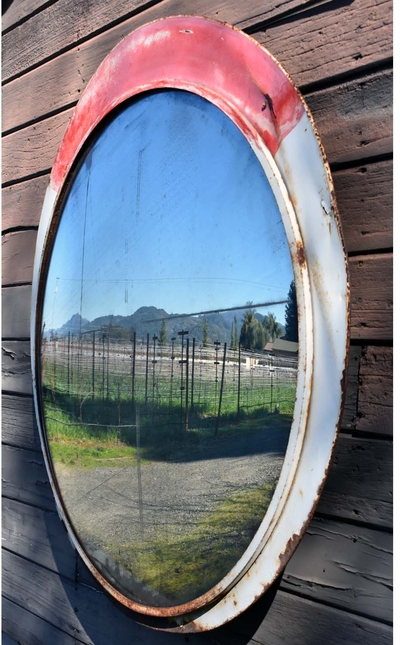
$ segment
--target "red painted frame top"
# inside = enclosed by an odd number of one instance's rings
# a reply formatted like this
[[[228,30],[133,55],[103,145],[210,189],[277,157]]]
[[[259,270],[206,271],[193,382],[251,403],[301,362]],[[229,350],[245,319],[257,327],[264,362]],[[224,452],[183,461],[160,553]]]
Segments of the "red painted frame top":
[[[305,111],[304,105],[292,82],[276,60],[267,52],[259,46],[248,47],[247,37],[236,29],[215,21],[191,16],[176,16],[148,24],[128,36],[111,51],[93,76],[75,110],[68,127],[51,173],[51,186],[57,193],[66,177],[76,156],[91,133],[107,114],[124,101],[131,97],[148,90],[171,87],[190,91],[200,95],[217,105],[237,123],[240,114],[240,127],[243,133],[256,138],[260,137],[274,156],[283,140],[297,125]]]

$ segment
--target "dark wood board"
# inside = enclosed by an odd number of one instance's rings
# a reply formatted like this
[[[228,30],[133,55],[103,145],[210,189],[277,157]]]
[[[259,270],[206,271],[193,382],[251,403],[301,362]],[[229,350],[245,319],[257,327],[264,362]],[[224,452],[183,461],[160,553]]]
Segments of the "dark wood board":
[[[37,428],[33,401],[32,397],[22,397],[3,394],[1,403],[2,413],[2,441],[6,444],[31,450],[41,451],[41,447]]]
[[[2,31],[10,30],[14,26],[20,22],[28,19],[35,12],[39,11],[44,5],[49,4],[48,0],[18,0],[18,2],[11,0],[7,0],[3,2],[2,15]]]
[[[208,0],[192,0],[189,8],[186,0],[163,2],[146,2],[142,0],[118,0],[110,3],[105,0],[99,0],[95,3],[83,3],[78,0],[59,0],[55,5],[43,10],[28,21],[17,27],[3,37],[3,81],[10,79],[45,60],[54,56],[59,52],[85,40],[100,31],[112,27],[115,22],[126,21],[132,14],[141,12],[135,22],[137,26],[162,17],[182,14],[203,15],[233,24],[246,21],[246,25],[275,17],[289,10],[302,6],[307,0],[284,0],[278,4],[272,1],[250,0],[246,3],[233,3],[221,0],[212,3]],[[129,29],[125,35],[134,29],[131,19]],[[157,5],[148,11],[142,10],[152,5]],[[39,32],[42,38],[36,37]]]
[[[49,177],[46,175],[13,185],[6,188],[2,189],[2,229],[3,233],[19,227],[37,227],[39,223],[45,192],[49,182]]]
[[[2,340],[2,390],[5,392],[11,392],[17,394],[28,395],[32,395],[32,381],[31,366],[30,345],[30,341],[12,341]]]
[[[6,497],[43,508],[51,511],[55,511],[55,503],[44,463],[43,457],[40,453],[4,445],[3,450],[2,494]]]
[[[29,285],[2,288],[2,335],[3,339],[25,339],[30,337],[31,290],[31,286]]]
[[[241,624],[233,623],[227,627],[208,633],[184,637],[177,635],[159,633],[138,625],[105,596],[89,586],[73,583],[35,564],[4,550],[3,561],[3,593],[8,600],[24,607],[37,617],[47,620],[55,627],[85,643],[129,645],[142,643],[146,645],[188,643],[199,645],[215,643],[262,643],[266,645],[281,645],[294,642],[298,645],[316,645],[322,642],[332,645],[341,645],[345,642],[355,645],[389,645],[391,641],[391,629],[386,625],[279,591],[261,626],[251,639],[257,625],[243,615]],[[77,615],[74,607],[79,608]]]
[[[289,18],[252,35],[260,42],[267,47],[286,69],[298,87],[351,72],[368,65],[372,66],[379,61],[390,59],[393,54],[392,37],[392,0],[354,0],[350,2],[329,2],[313,7],[301,14]]]
[[[387,340],[393,339],[393,257],[391,253],[374,254],[374,255],[351,257],[349,261],[350,279],[351,338],[356,339]]]
[[[16,285],[32,281],[32,277],[34,254],[37,234],[35,229],[26,231],[14,232],[7,234],[2,237],[2,284],[5,285],[11,284]]]
[[[357,415],[358,390],[359,384],[359,371],[362,349],[358,346],[350,346],[349,350],[347,374],[347,380],[345,397],[341,422],[341,427],[344,428],[351,429],[356,427]]]
[[[359,419],[357,423],[357,429],[364,432],[375,432],[383,434],[391,434],[393,430],[393,349],[389,347],[380,347],[368,346],[363,352],[360,365],[360,384],[358,406]]]
[[[346,248],[347,252],[365,252],[391,248],[393,244],[393,162],[389,160],[378,163],[367,164],[344,170],[339,170],[333,173],[334,186],[341,220]]]
[[[360,613],[379,620],[388,622],[392,622],[393,575],[392,568],[393,539],[391,534],[315,518],[311,523],[296,552],[286,567],[281,587],[287,590],[293,589],[304,596],[354,612]]]
[[[3,498],[2,544],[4,548],[74,581],[76,573],[76,563],[77,553],[72,547],[65,529],[56,512],[42,509],[10,499]]]
[[[392,133],[393,129],[393,80],[391,71],[385,71],[366,76],[359,80],[354,80],[306,95],[306,100],[314,119],[322,140],[329,163],[346,163],[392,153],[393,149]]]
[[[2,600],[2,619],[3,639],[5,634],[10,635],[15,641],[9,645],[79,645],[78,641],[72,636],[56,628],[48,622],[25,609],[25,608],[3,597]],[[3,645],[8,645],[7,641],[4,638]]]
[[[189,11],[186,0],[168,0],[123,22],[52,59],[5,85],[3,92],[3,131],[8,131],[52,112],[66,107],[77,101],[81,93],[97,68],[113,47],[132,31],[148,21],[174,14],[208,15],[237,25],[249,27],[254,21],[272,17],[302,3],[298,0],[292,0],[277,4],[251,0],[251,4],[219,2],[210,5],[209,0],[196,0],[190,4]],[[390,1],[369,0],[367,9],[363,0],[356,0],[352,4],[332,3],[328,2],[315,9],[317,16],[296,15],[290,21],[271,26],[264,32],[253,33],[253,37],[265,44],[284,66],[297,84],[316,81],[329,76],[334,68],[337,74],[368,64],[372,65],[391,55],[390,33]],[[318,45],[318,65],[310,42]],[[35,100],[20,101],[21,94],[31,96]],[[332,29],[331,22],[341,25],[341,29]],[[331,42],[332,33],[335,38],[335,48]],[[325,25],[330,20],[326,29],[319,24]],[[18,46],[15,40],[11,47]]]
[[[391,529],[393,520],[393,446],[391,441],[363,439],[341,434],[337,442],[329,469],[326,483],[316,512],[334,516]]]

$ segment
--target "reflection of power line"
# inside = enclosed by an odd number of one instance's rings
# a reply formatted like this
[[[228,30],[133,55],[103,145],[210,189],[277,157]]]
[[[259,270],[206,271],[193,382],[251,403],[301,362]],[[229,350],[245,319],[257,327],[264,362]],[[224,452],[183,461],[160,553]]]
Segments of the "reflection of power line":
[[[242,306],[237,306],[226,308],[222,308],[211,310],[195,312],[178,314],[174,314],[159,318],[146,320],[142,321],[145,323],[161,322],[164,320],[169,320],[201,315],[241,310],[252,309],[283,304],[287,304],[289,300],[285,299],[286,300],[273,301],[261,303],[251,304],[252,305],[247,304]]]

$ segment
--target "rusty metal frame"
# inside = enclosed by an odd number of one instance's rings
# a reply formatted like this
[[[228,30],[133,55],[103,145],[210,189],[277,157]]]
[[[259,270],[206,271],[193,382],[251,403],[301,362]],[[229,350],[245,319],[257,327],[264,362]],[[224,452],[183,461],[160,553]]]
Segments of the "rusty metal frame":
[[[268,51],[248,36],[228,25],[200,17],[177,16],[149,23],[128,36],[107,56],[94,75],[76,107],[63,139],[53,167],[41,217],[35,256],[31,322],[32,368],[35,408],[46,466],[60,516],[75,547],[96,578],[112,596],[137,613],[138,619],[161,630],[187,632],[212,629],[235,617],[257,599],[280,574],[306,529],[321,493],[338,431],[344,395],[349,336],[349,293],[347,264],[329,168],[310,113],[290,78]],[[48,265],[64,195],[82,151],[99,124],[120,104],[136,95],[161,88],[182,89],[199,95],[216,105],[236,124],[248,141],[259,160],[271,185],[281,213],[292,258],[298,302],[299,332],[299,371],[293,423],[282,471],[270,506],[252,542],[233,569],[207,593],[186,604],[167,608],[142,605],[121,594],[95,567],[79,541],[62,500],[49,451],[40,392],[40,354],[42,305]]]

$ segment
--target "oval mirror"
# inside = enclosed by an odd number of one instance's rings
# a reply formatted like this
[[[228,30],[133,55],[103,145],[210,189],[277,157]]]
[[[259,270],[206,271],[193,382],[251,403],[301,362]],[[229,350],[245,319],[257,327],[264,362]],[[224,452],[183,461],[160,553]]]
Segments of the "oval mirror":
[[[127,606],[149,616],[170,618],[169,629],[189,630],[216,627],[252,602],[247,592],[238,607],[234,592],[252,578],[252,597],[277,575],[294,548],[319,493],[337,430],[347,338],[347,275],[337,218],[331,201],[329,176],[309,117],[290,81],[267,53],[242,34],[216,22],[195,18],[170,18],[136,31],[110,54],[91,81],[74,114],[56,160],[39,231],[34,284],[33,364],[36,408],[46,462],[60,514],[78,551],[104,587]],[[210,56],[204,37],[224,40],[220,74],[197,68],[193,58]],[[291,175],[306,143],[308,166]],[[319,392],[329,385],[333,400],[322,409]],[[237,76],[247,73],[247,88],[226,73],[235,66]],[[168,58],[179,44],[184,63]],[[267,85],[261,93],[257,78],[266,69]],[[290,143],[294,160],[288,159],[289,141],[296,128],[302,133]],[[236,65],[239,53],[247,53],[243,70]],[[224,617],[218,606],[222,599],[228,609]]]

